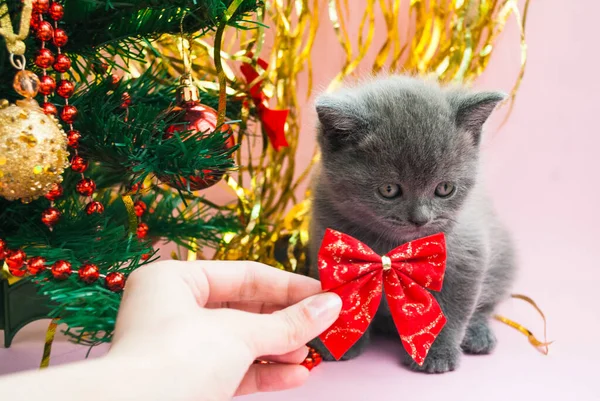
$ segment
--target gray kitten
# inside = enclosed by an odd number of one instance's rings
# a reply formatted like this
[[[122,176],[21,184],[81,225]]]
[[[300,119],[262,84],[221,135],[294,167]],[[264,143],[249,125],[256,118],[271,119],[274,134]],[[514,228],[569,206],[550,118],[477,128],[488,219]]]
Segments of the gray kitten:
[[[443,289],[433,294],[440,304],[448,321],[431,348],[424,365],[419,368],[404,351],[403,362],[415,370],[430,372],[445,372],[457,368],[462,351],[471,354],[487,354],[493,350],[496,340],[489,326],[489,319],[496,305],[507,296],[515,271],[512,245],[508,234],[498,221],[481,185],[478,172],[482,126],[504,95],[496,92],[473,93],[461,88],[443,88],[434,83],[408,77],[394,76],[373,80],[363,85],[320,96],[316,104],[319,121],[318,139],[322,156],[313,181],[314,196],[310,248],[310,275],[317,278],[317,254],[326,229],[331,228],[348,234],[362,241],[379,254],[384,254],[403,243],[439,232],[446,233],[448,257]],[[397,335],[384,297],[370,329],[342,359],[350,359],[360,354],[367,344],[372,330]],[[326,360],[333,360],[332,356],[316,339],[313,344],[323,353]]]

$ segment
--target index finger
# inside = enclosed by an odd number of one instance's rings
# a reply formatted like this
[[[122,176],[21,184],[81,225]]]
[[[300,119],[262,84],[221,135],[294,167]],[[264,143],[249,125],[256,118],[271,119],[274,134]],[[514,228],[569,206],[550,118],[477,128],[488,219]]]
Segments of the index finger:
[[[318,281],[302,275],[288,272],[255,262],[198,261],[193,263],[189,270],[203,271],[208,284],[208,292],[204,294],[197,294],[202,301],[202,305],[215,302],[261,302],[286,306],[294,304],[308,297],[321,292],[321,287]]]

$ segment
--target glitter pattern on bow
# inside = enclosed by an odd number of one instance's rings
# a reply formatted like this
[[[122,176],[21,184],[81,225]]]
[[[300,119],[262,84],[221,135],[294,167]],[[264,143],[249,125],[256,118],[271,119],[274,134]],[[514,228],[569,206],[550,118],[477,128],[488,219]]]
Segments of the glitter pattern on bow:
[[[340,359],[364,333],[373,319],[380,304],[384,288],[393,320],[398,330],[403,346],[417,364],[422,365],[430,348],[446,322],[440,306],[428,290],[440,291],[442,287],[446,260],[445,238],[443,233],[416,240],[397,247],[386,255],[380,256],[363,243],[348,235],[329,229],[327,229],[319,254],[319,271],[323,290],[336,293],[342,298],[343,304],[339,319],[319,337],[335,358]]]

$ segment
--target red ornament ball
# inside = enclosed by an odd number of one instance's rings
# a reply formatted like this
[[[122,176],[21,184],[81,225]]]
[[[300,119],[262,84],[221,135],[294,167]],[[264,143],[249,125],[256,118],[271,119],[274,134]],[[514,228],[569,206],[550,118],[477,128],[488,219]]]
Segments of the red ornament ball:
[[[49,14],[51,18],[55,21],[61,20],[64,15],[64,9],[62,5],[56,2],[54,2],[50,5],[49,10]]]
[[[53,65],[54,70],[62,73],[68,71],[71,66],[71,61],[69,57],[64,54],[58,54]]]
[[[71,105],[65,105],[61,111],[60,116],[62,120],[63,121],[68,124],[72,124],[77,118],[78,114],[77,108],[75,106]]]
[[[72,170],[76,172],[83,173],[88,167],[89,163],[85,159],[78,155],[72,158],[71,165]]]
[[[52,76],[48,75],[43,75],[40,79],[40,90],[38,91],[44,95],[51,95],[54,91],[56,88],[56,84],[55,80]]]
[[[145,212],[146,212],[147,208],[146,204],[143,201],[139,200],[134,203],[134,210],[137,217],[142,217]]]
[[[58,83],[57,90],[57,94],[62,97],[65,98],[70,98],[73,93],[75,89],[75,84],[71,81],[66,80],[62,80]]]
[[[67,134],[68,146],[74,148],[78,148],[79,144],[79,139],[80,141],[81,136],[80,132],[76,130],[70,130]]]
[[[42,216],[41,219],[43,223],[49,227],[51,227],[55,225],[59,220],[61,216],[61,212],[56,208],[55,207],[51,207],[42,212]]]
[[[48,11],[50,7],[50,0],[33,0],[32,5],[33,11],[37,13],[42,14],[48,12]]]
[[[58,111],[56,107],[53,103],[48,102],[44,102],[46,103],[43,103],[41,107],[42,107],[44,113],[48,115],[52,115],[56,116],[58,113]]]
[[[53,54],[50,50],[46,48],[41,48],[37,53],[35,59],[35,65],[43,69],[48,68],[54,64],[55,60],[55,58]]]
[[[68,278],[72,274],[72,270],[71,265],[68,261],[60,260],[52,265],[51,272],[54,278],[58,280],[64,280]]]
[[[91,201],[86,207],[86,213],[89,215],[96,213],[101,214],[104,212],[104,207],[102,203],[97,201]]]
[[[143,254],[141,257],[141,259],[145,261],[148,260],[151,256],[151,254],[147,253],[149,254]]]
[[[96,265],[88,263],[83,265],[78,272],[79,278],[86,283],[90,284],[94,282],[98,279],[100,274],[99,269]]]
[[[47,21],[39,21],[41,22],[37,25],[36,32],[36,36],[39,40],[44,41],[48,41],[52,39],[54,35],[54,30],[51,23]]]
[[[175,132],[185,133],[182,141],[194,140],[199,141],[217,129],[217,111],[196,101],[193,101],[180,104],[172,109],[169,114],[178,115],[178,121],[167,128],[163,137],[166,139],[173,137]],[[224,173],[223,171],[207,170],[203,170],[200,175],[187,177],[159,177],[160,180],[172,187],[181,190],[188,190],[195,191],[205,189],[215,184],[220,181]],[[220,129],[223,135],[227,137],[224,146],[224,150],[231,149],[235,144],[235,140],[231,134],[229,126],[225,124]]]
[[[6,255],[7,251],[7,246],[6,241],[0,238],[0,260],[4,259]]]
[[[68,41],[68,36],[66,32],[66,31],[60,28],[56,28],[54,31],[53,40],[54,45],[58,47],[62,47],[66,45]]]
[[[125,277],[122,273],[118,272],[112,272],[106,275],[106,285],[108,289],[114,292],[118,292],[122,291],[125,285]]]
[[[93,180],[88,178],[83,179],[77,183],[76,188],[77,192],[84,196],[91,196],[95,190],[96,186]]]
[[[25,273],[25,271],[21,270],[26,260],[26,256],[25,252],[19,249],[20,250],[9,250],[6,252],[5,261],[11,274],[16,277],[22,277]]]
[[[147,236],[149,229],[148,225],[145,223],[140,223],[137,228],[136,232],[137,236],[139,239],[143,239]]]
[[[32,275],[36,275],[45,270],[46,266],[46,259],[40,256],[37,256],[32,258],[27,261],[27,268],[28,272]]]

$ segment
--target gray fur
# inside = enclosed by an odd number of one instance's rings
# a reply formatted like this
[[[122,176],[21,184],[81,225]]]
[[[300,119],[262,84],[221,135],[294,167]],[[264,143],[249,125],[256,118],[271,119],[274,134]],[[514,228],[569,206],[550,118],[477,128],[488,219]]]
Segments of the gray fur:
[[[446,232],[448,260],[442,292],[434,294],[449,321],[434,343],[423,366],[418,368],[405,353],[402,361],[414,369],[429,372],[443,372],[456,369],[462,351],[475,354],[490,353],[495,345],[495,338],[488,325],[489,318],[496,304],[507,296],[515,271],[512,246],[508,234],[496,218],[478,177],[480,138],[483,124],[504,95],[494,92],[473,93],[460,88],[443,88],[434,83],[408,77],[394,76],[372,80],[364,84],[321,96],[316,103],[319,125],[318,139],[322,156],[313,181],[314,197],[311,228],[310,275],[318,277],[316,266],[317,255],[326,227],[341,231],[358,238],[380,254],[384,254],[402,243],[439,232]],[[370,329],[397,335],[386,303],[383,302]],[[378,193],[378,188],[389,183],[400,184],[403,194],[395,199],[384,199]],[[449,199],[434,196],[436,186],[443,181],[455,183],[456,191]],[[366,335],[348,352],[344,360],[359,355],[370,339]],[[314,342],[327,360],[333,358],[319,342]]]

